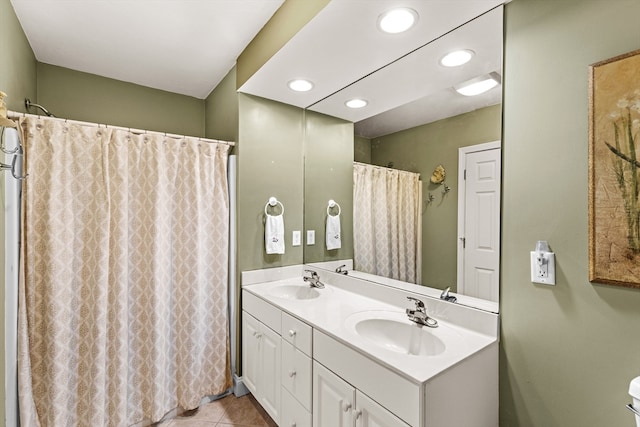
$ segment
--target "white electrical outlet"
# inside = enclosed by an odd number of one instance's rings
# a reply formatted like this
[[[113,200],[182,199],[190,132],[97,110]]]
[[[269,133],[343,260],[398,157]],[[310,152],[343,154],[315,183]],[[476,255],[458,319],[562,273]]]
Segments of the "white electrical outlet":
[[[307,230],[307,235],[306,244],[309,245],[314,245],[315,243],[315,230]]]
[[[300,246],[301,244],[301,231],[299,230],[294,230],[292,233],[292,246]]]
[[[534,251],[530,252],[531,260],[531,282],[538,283],[549,285],[555,285],[555,254],[552,252],[543,252]]]

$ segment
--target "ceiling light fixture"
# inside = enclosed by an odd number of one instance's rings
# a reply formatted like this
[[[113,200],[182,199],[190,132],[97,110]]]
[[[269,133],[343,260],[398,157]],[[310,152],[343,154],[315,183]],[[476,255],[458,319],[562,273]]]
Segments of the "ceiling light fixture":
[[[440,64],[446,67],[454,67],[462,65],[470,61],[475,54],[472,50],[464,49],[450,52],[441,58]]]
[[[308,80],[300,79],[296,79],[288,82],[288,87],[292,90],[298,92],[305,92],[310,91],[313,87],[314,86],[312,82]]]
[[[480,76],[454,86],[454,89],[459,93],[466,96],[475,96],[483,93],[497,86],[501,83],[501,78],[499,74],[495,72],[491,72],[491,73]]]
[[[344,103],[346,106],[353,109],[362,108],[368,105],[368,101],[367,101],[363,99],[352,99]]]
[[[384,32],[392,34],[400,33],[408,30],[418,21],[418,14],[415,10],[408,8],[394,8],[396,9],[391,9],[385,12],[378,17],[378,27]]]

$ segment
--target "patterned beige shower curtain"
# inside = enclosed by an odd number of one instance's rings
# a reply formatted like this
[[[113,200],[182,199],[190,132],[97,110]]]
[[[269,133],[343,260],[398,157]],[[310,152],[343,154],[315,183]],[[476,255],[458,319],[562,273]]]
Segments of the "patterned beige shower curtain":
[[[194,409],[205,395],[221,393],[230,387],[227,299],[229,205],[226,172],[228,145],[202,142],[192,138],[175,139],[153,134],[136,135],[124,130],[73,124],[59,120],[27,117],[20,120],[25,150],[26,178],[23,189],[22,279],[19,290],[19,395],[22,426],[64,427],[69,426],[131,426],[144,420],[157,421],[174,408]]]
[[[355,270],[413,283],[420,283],[421,257],[421,219],[420,215],[421,189],[419,174],[360,163],[354,163],[354,266]]]

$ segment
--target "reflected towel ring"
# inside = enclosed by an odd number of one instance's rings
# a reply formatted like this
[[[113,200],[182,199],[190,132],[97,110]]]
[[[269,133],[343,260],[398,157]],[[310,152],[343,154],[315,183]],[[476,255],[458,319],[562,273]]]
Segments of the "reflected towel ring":
[[[333,200],[329,200],[327,208],[327,215],[330,216],[339,216],[341,213],[341,208],[339,204]],[[330,209],[334,207],[337,207],[338,209],[338,213],[335,215],[331,215],[330,213]]]
[[[282,215],[284,214],[284,205],[274,197],[270,197],[264,209],[265,215],[269,215],[267,211],[267,210],[269,206],[274,207],[279,204],[281,206],[282,212],[279,214]]]

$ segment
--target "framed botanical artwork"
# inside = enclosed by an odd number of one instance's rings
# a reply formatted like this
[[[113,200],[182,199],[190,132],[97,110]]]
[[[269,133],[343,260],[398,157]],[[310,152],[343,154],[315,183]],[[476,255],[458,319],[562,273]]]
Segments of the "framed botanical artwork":
[[[589,281],[640,288],[640,49],[632,52],[590,65],[589,110]]]

